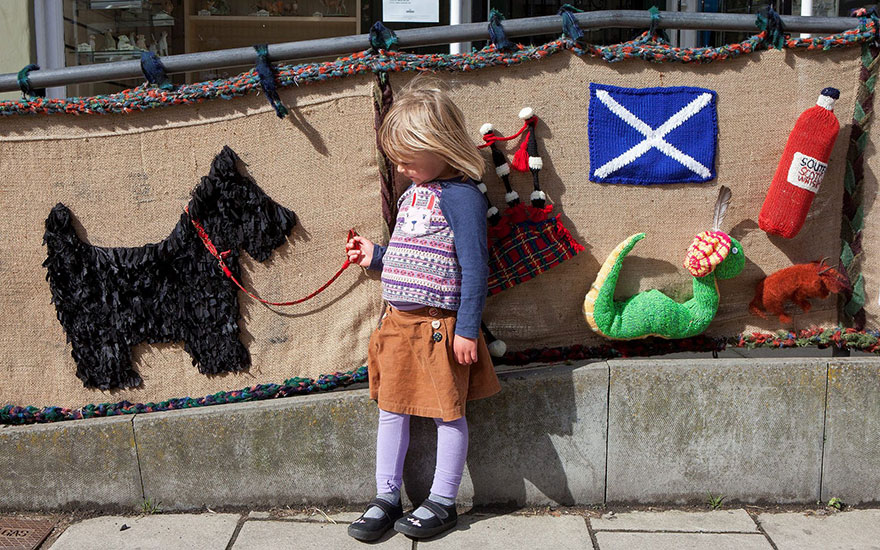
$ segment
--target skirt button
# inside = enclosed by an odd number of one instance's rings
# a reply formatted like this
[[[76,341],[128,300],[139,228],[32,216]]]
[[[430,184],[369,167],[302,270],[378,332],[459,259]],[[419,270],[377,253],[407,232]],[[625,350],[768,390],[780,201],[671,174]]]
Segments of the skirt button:
[[[439,313],[437,308],[431,307],[428,312],[430,316],[435,317],[437,317]]]
[[[431,324],[432,328],[437,329],[439,329],[441,325],[441,322],[438,320],[433,320]]]
[[[432,335],[433,340],[436,342],[440,342],[442,339],[442,334],[438,332],[434,332]]]

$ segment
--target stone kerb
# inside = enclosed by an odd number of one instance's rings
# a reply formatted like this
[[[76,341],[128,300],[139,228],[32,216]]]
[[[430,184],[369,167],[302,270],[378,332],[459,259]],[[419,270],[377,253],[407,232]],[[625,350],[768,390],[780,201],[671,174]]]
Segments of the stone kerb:
[[[142,502],[143,494],[139,472],[135,439],[131,417],[114,417],[41,425],[0,427],[0,510],[41,510],[74,507],[91,509],[110,508],[138,508]]]
[[[702,360],[610,360],[609,423],[607,502],[669,503],[705,502],[708,492],[742,502],[815,502],[819,497],[827,359],[710,359]]]
[[[842,361],[834,360],[829,365],[823,479],[821,501],[826,502],[833,497],[837,497],[850,504],[869,503],[880,503],[880,360],[873,358],[860,358]]]
[[[706,502],[707,492],[727,497],[725,502],[812,503],[835,496],[853,504],[880,501],[880,358],[705,359],[622,360],[512,370],[501,374],[503,392],[469,406],[470,450],[459,500],[463,505],[513,505]],[[16,510],[46,510],[71,507],[139,509],[145,496],[169,510],[254,506],[259,508],[306,504],[364,504],[372,495],[377,414],[365,388],[286,399],[43,425],[0,428],[0,507]],[[414,419],[404,479],[406,502],[417,502],[428,493],[435,457],[435,427],[430,420]]]
[[[373,497],[377,410],[364,389],[302,398],[141,415],[135,420],[145,495],[173,510],[223,505],[227,506],[362,503]],[[497,396],[470,404],[469,413],[471,448],[460,496],[462,502],[518,504],[601,502],[604,494],[607,366],[601,362],[579,368],[564,366],[502,375],[503,391]],[[415,420],[405,480],[407,499],[417,501],[427,496],[435,460],[435,429],[432,422]]]

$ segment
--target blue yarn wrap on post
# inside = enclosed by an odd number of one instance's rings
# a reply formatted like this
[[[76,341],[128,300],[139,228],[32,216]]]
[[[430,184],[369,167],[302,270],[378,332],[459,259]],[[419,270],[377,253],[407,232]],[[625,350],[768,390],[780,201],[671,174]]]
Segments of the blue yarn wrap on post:
[[[141,55],[140,66],[147,82],[164,90],[173,90],[173,85],[167,75],[164,66],[159,58],[155,53],[148,51],[143,51]]]
[[[867,9],[863,7],[850,10],[850,17],[858,17],[860,22],[859,28],[863,33],[867,28],[867,23],[869,18],[874,23],[873,34],[874,32],[873,44],[876,46],[880,45],[880,25],[878,25],[880,19],[875,8]]]
[[[275,82],[275,72],[268,59],[268,48],[266,44],[259,44],[254,46],[257,54],[257,61],[255,69],[259,79],[261,87],[270,103],[274,109],[278,117],[282,119],[289,114],[289,110],[284,106],[278,94]]]
[[[785,38],[784,33],[784,25],[778,13],[769,5],[757,12],[756,25],[760,31],[767,31],[766,42],[774,48],[780,51],[783,47]]]
[[[22,97],[25,99],[39,95],[32,87],[28,75],[28,73],[33,70],[38,70],[41,68],[36,64],[30,64],[21,69],[17,74],[17,79],[19,87],[22,92]]]
[[[378,20],[371,28],[369,34],[371,49],[376,52],[383,50],[393,50],[398,41],[398,38],[394,32],[386,27]]]
[[[584,34],[574,16],[574,13],[583,11],[575,8],[569,4],[565,4],[559,8],[558,14],[562,19],[563,36],[567,37],[571,40],[576,42],[582,38]]]
[[[501,12],[493,8],[490,13],[488,27],[488,31],[490,36],[490,40],[497,50],[502,51],[507,51],[515,49],[515,44],[510,41],[506,36],[502,23],[504,16]]]
[[[649,36],[653,39],[658,39],[668,43],[670,40],[668,35],[665,30],[659,28],[660,16],[660,9],[653,5],[649,10],[651,17],[651,22],[649,30]]]

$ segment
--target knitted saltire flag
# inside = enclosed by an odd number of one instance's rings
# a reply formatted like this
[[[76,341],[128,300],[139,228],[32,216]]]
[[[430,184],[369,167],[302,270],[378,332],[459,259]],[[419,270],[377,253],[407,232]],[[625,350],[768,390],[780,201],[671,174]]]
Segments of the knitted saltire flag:
[[[590,162],[590,180],[598,183],[649,184],[704,182],[714,179],[717,138],[716,91],[693,87],[627,88],[591,83],[590,90],[588,133]]]

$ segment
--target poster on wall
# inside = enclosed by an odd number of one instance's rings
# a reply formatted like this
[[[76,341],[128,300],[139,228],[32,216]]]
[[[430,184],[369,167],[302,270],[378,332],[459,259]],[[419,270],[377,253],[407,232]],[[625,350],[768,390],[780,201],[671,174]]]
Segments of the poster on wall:
[[[439,0],[382,0],[383,12],[382,21],[387,22],[420,22],[439,23]]]

